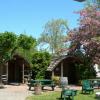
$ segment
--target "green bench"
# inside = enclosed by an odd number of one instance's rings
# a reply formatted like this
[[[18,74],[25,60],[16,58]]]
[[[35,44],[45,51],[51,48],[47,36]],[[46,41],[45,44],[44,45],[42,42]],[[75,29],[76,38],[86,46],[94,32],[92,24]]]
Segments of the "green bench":
[[[82,93],[85,92],[85,93],[88,92],[90,93],[91,91],[93,94],[94,90],[93,86],[92,86],[90,81],[88,80],[83,80],[82,83]]]
[[[54,92],[55,85],[53,81],[51,80],[30,80],[28,83],[29,89],[30,91],[32,86],[33,88],[36,83],[41,83],[41,85],[42,91],[46,85],[47,86],[51,87]]]
[[[66,99],[67,96],[69,100],[72,98],[72,100],[74,100],[74,96],[76,96],[77,92],[77,90],[71,90],[73,89],[69,90],[71,89],[67,89],[61,92],[61,100],[63,97],[63,100],[67,100]]]
[[[67,96],[69,100],[70,99],[72,98],[72,100],[74,100],[74,96],[78,95],[77,94],[77,90],[71,89],[65,89],[63,86],[62,88],[61,95],[61,99],[66,100],[66,98]]]

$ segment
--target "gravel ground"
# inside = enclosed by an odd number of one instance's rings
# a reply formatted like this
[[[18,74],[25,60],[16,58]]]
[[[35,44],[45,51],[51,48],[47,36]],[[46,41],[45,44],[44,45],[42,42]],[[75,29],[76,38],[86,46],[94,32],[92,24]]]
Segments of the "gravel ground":
[[[32,94],[33,91],[28,91],[28,87],[25,85],[13,86],[15,85],[7,85],[4,87],[6,88],[0,89],[0,100],[25,100],[26,97]]]
[[[0,100],[25,100],[26,97],[30,95],[32,95],[33,91],[34,93],[33,88],[31,92],[30,90],[29,92],[28,87],[27,85],[6,85],[5,88],[1,89],[0,90]],[[78,90],[81,90],[81,87],[72,85],[71,84],[70,88]],[[46,91],[44,92],[47,92],[51,90],[51,87],[45,87]],[[56,86],[55,91],[61,91],[61,88],[57,87]]]

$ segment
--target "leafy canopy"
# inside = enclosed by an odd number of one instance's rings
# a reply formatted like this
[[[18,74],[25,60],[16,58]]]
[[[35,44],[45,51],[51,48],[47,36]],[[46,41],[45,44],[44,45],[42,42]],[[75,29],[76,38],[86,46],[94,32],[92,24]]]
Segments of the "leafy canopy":
[[[8,59],[9,61],[9,59],[11,55],[11,53],[16,43],[16,39],[17,37],[14,33],[10,32],[3,32],[5,33],[0,33],[0,63],[6,62]]]
[[[18,38],[18,45],[22,48],[27,50],[31,49],[32,46],[36,44],[33,43],[36,42],[35,38],[34,40],[32,36],[28,36],[24,34],[20,34],[20,36]]]

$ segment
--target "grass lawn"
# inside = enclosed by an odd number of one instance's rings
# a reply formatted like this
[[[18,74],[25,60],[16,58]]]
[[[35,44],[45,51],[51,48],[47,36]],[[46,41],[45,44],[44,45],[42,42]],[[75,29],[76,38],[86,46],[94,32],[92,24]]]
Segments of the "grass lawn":
[[[61,100],[60,97],[60,92],[46,92],[40,95],[34,95],[26,98],[26,100]],[[81,94],[81,91],[78,91],[77,96],[74,97],[74,100],[96,100],[95,97],[95,93],[91,94]]]

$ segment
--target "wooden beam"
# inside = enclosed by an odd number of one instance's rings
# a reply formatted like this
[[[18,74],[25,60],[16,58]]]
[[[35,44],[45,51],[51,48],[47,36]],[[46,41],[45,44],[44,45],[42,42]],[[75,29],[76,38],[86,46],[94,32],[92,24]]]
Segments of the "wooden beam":
[[[54,77],[54,69],[52,72],[52,77]]]
[[[6,67],[6,71],[7,79],[7,84],[8,82],[8,63],[7,61]]]
[[[23,62],[22,71],[22,83],[24,83],[24,64]]]
[[[61,77],[63,77],[63,60],[61,63]]]

